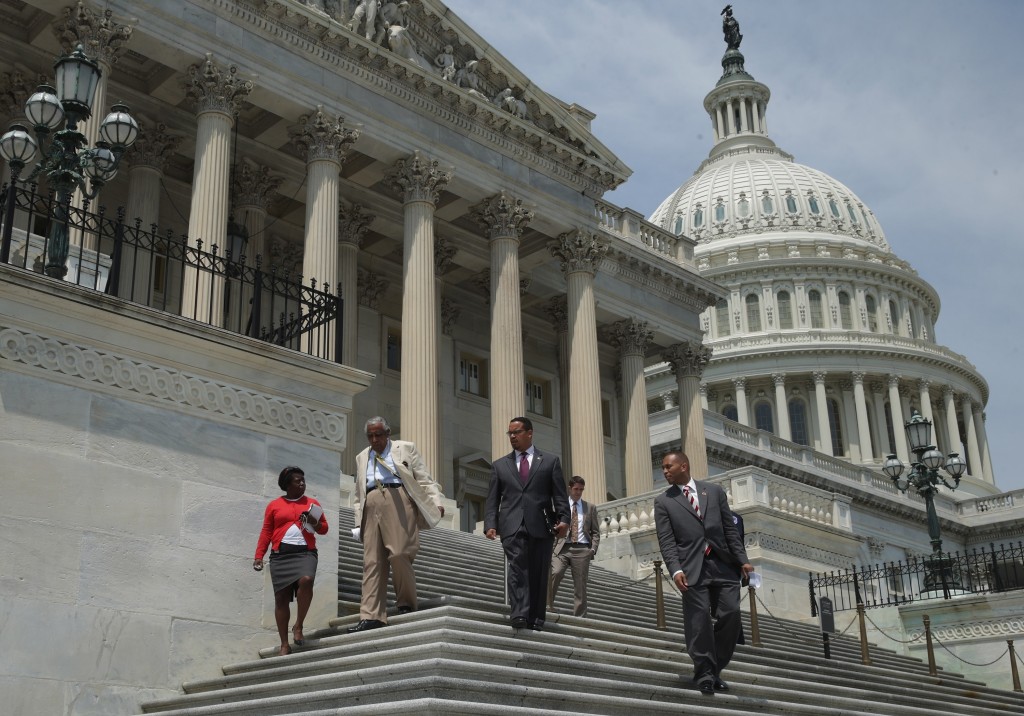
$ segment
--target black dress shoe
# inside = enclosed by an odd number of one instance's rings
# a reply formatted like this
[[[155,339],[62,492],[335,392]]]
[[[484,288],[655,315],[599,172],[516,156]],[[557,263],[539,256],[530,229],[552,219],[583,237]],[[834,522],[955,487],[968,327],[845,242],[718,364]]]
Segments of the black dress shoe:
[[[539,632],[543,631],[543,627],[544,623],[543,621],[538,621],[527,624],[531,630]]]
[[[374,629],[386,626],[386,623],[379,620],[361,620],[358,624],[347,629],[347,633],[356,633]]]
[[[413,607],[405,605],[406,606],[398,606],[398,614],[402,615],[407,614],[415,610]]]
[[[715,696],[715,682],[712,680],[704,680],[698,683],[698,687],[702,695],[708,695]]]
[[[516,618],[512,618],[510,621],[511,626],[516,629],[522,629],[527,627],[528,625],[527,619],[520,617]]]
[[[729,685],[721,679],[716,677],[713,684],[715,691],[722,692],[729,690]]]

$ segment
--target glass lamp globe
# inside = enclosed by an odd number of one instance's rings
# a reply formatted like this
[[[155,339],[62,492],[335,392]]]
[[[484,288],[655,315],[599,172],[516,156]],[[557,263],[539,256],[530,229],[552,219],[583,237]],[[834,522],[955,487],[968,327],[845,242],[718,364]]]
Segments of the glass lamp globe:
[[[27,101],[25,107],[25,114],[27,118],[37,130],[42,129],[50,132],[60,126],[63,121],[65,113],[60,101],[53,87],[46,85],[40,85]]]
[[[127,105],[121,104],[115,104],[102,123],[100,129],[100,136],[111,146],[118,149],[130,147],[135,141],[139,133],[139,126],[135,119],[129,114]]]
[[[12,167],[16,165],[23,166],[32,160],[35,155],[37,147],[36,142],[23,125],[17,124],[11,126],[10,130],[0,137],[0,154]]]

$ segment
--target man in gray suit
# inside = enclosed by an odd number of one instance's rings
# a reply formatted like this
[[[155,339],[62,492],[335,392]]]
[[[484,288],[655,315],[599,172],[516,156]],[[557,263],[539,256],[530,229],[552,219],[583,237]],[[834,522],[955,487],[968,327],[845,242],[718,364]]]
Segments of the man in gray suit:
[[[487,539],[494,539],[500,535],[508,565],[507,579],[511,621],[513,628],[530,628],[539,632],[544,624],[553,540],[564,536],[568,528],[568,505],[566,488],[559,458],[553,454],[543,453],[533,445],[533,423],[525,417],[516,417],[510,422],[507,434],[513,451],[493,462],[485,509],[484,528]]]
[[[582,496],[585,486],[585,479],[579,476],[572,476],[569,481],[569,509],[570,515],[569,530],[566,536],[555,541],[551,565],[551,582],[548,602],[549,608],[553,608],[553,603],[566,569],[570,569],[572,573],[575,599],[574,616],[586,617],[587,611],[587,598],[586,591],[590,564],[596,554],[600,539],[599,525],[596,512],[589,503],[583,500]]]
[[[670,487],[655,499],[654,514],[660,549],[667,568],[683,598],[685,641],[694,669],[694,680],[703,694],[710,695],[729,688],[719,675],[732,658],[741,624],[739,608],[740,578],[754,571],[749,562],[722,487],[708,482],[697,482],[690,477],[688,457],[679,450],[664,455],[662,467],[664,476]],[[710,605],[712,595],[717,595],[719,624],[717,632],[712,621]]]

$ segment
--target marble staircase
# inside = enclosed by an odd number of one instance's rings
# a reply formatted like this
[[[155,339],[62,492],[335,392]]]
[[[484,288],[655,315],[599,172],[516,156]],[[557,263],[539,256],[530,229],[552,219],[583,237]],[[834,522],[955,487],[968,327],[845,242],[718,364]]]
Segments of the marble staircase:
[[[481,536],[440,529],[423,532],[417,570],[421,609],[411,614],[390,616],[387,628],[349,635],[344,628],[356,622],[361,556],[358,543],[347,536],[353,512],[343,509],[340,516],[339,615],[327,628],[308,632],[306,645],[287,657],[276,656],[276,646],[268,646],[254,660],[225,666],[222,675],[184,684],[182,696],[142,705],[145,713],[167,716],[226,716],[404,714],[549,714],[555,711],[630,716],[688,713],[723,714],[741,710],[769,714],[806,714],[923,716],[935,714],[1024,714],[1024,696],[984,686],[945,671],[931,678],[924,663],[873,646],[871,666],[861,665],[859,645],[847,635],[832,640],[832,659],[822,658],[820,632],[812,625],[761,618],[761,647],[740,646],[725,675],[732,689],[710,698],[691,688],[689,659],[682,651],[680,600],[674,590],[666,590],[667,631],[655,629],[654,587],[595,567],[590,574],[590,613],[586,619],[571,616],[571,584],[567,579],[543,632],[511,629],[503,597],[503,561],[500,545]]]

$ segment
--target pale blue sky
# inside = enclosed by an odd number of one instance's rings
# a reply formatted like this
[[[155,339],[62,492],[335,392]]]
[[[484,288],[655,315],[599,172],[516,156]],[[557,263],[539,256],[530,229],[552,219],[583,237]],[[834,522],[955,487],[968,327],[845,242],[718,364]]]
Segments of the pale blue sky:
[[[942,301],[936,339],[975,364],[990,385],[987,427],[998,485],[1004,490],[1024,488],[1024,472],[1011,463],[1024,384],[1023,300],[1024,244],[1021,239],[1024,139],[1024,40],[1024,3],[1011,0],[859,0],[852,2],[813,0],[738,0],[732,3],[744,37],[741,48],[748,72],[773,90],[767,117],[770,136],[801,163],[826,172],[851,188],[876,214],[893,249],[938,290]],[[593,133],[635,172],[628,182],[605,198],[648,215],[693,173],[710,148],[710,123],[701,103],[722,72],[721,0],[448,0],[446,4],[544,91],[597,113]]]

